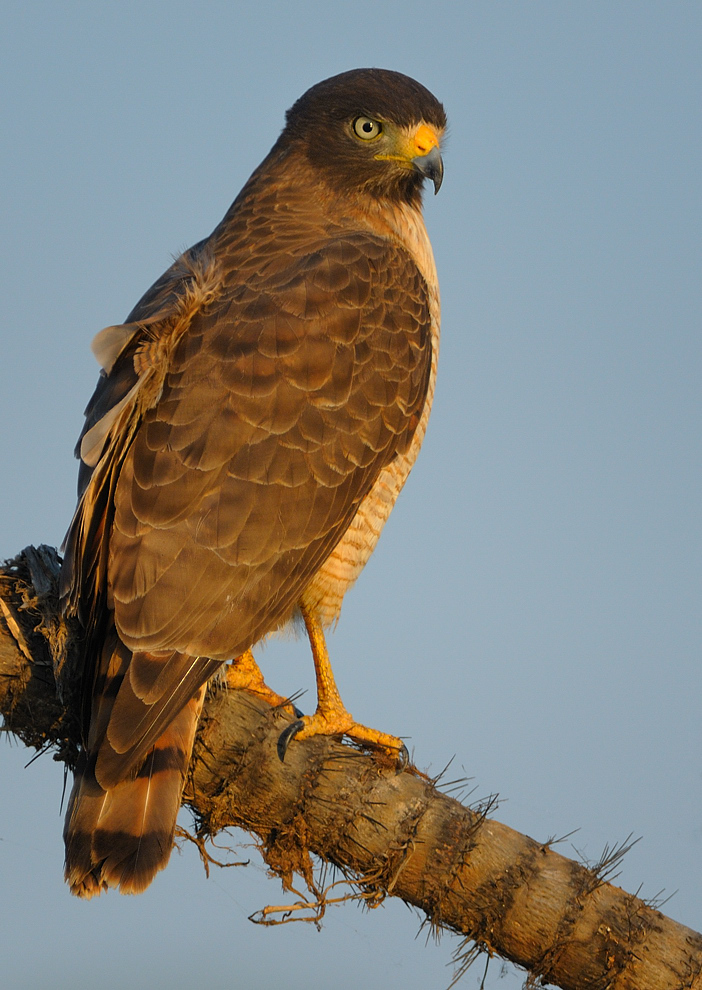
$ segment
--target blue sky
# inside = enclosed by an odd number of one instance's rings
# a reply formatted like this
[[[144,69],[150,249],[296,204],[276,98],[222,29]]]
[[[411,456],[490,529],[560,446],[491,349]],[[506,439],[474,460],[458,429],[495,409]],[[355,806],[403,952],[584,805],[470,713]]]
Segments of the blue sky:
[[[208,234],[280,131],[285,110],[310,84],[348,68],[374,64],[415,75],[445,103],[450,122],[444,187],[425,207],[442,286],[443,332],[437,396],[425,448],[368,568],[349,597],[330,647],[344,701],[362,721],[410,738],[417,764],[436,773],[454,755],[455,774],[472,777],[477,796],[500,792],[499,819],[539,840],[580,829],[561,851],[597,859],[605,844],[640,834],[617,882],[646,896],[678,891],[665,910],[689,926],[702,929],[702,731],[700,727],[700,348],[702,8],[692,3],[359,2],[355,3],[147,3],[8,3],[4,7],[0,67],[4,98],[2,212],[3,345],[0,366],[0,554],[10,557],[29,542],[59,544],[74,508],[75,472],[72,449],[97,372],[88,344],[98,330],[121,319],[178,250]],[[237,850],[252,865],[204,876],[193,850],[185,849],[142,897],[75,902],[61,883],[61,768],[47,756],[24,769],[30,754],[5,740],[0,753],[5,792],[0,817],[1,928],[6,986],[154,990],[205,981],[212,990],[234,986],[439,988],[449,983],[455,938],[426,944],[416,916],[398,903],[367,914],[350,905],[329,912],[321,933],[301,924],[263,931],[246,920],[258,907],[282,900],[252,847]],[[271,643],[259,656],[270,684],[282,692],[313,688],[312,665],[304,642]],[[492,964],[487,987],[519,988],[524,975]]]

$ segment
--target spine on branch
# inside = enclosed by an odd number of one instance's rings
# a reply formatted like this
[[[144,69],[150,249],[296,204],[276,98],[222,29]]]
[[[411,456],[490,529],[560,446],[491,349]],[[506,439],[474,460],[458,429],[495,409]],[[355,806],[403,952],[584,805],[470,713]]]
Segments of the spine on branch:
[[[232,825],[254,833],[266,862],[292,890],[294,874],[301,874],[316,897],[318,915],[332,899],[318,890],[310,854],[338,867],[365,899],[398,896],[425,912],[431,925],[465,935],[465,962],[483,949],[526,968],[533,976],[568,990],[595,988],[623,990],[702,990],[702,936],[605,880],[622,849],[613,851],[597,868],[586,867],[487,817],[486,810],[466,808],[413,768],[399,774],[378,764],[378,757],[326,738],[314,738],[291,749],[284,764],[278,759],[276,745],[286,713],[245,692],[221,690],[208,697],[184,798],[196,817],[199,840]],[[31,747],[55,746],[61,759],[70,764],[75,758],[76,729],[71,699],[57,699],[51,664],[80,665],[80,645],[76,630],[67,627],[57,612],[56,583],[59,556],[49,547],[28,548],[0,572],[0,706],[7,728]],[[275,912],[263,912],[262,921],[274,922]]]

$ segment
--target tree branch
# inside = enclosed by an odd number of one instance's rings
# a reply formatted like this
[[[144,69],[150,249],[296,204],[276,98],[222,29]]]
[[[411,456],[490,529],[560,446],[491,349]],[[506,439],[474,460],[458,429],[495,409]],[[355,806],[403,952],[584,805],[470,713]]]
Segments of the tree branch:
[[[203,715],[184,801],[196,815],[198,843],[233,825],[254,833],[265,861],[292,891],[295,873],[301,875],[314,895],[308,906],[320,917],[329,898],[319,889],[310,854],[338,867],[362,897],[375,901],[394,895],[424,911],[432,926],[449,928],[466,936],[466,964],[481,950],[495,953],[527,969],[533,975],[565,989],[612,988],[619,990],[702,990],[702,936],[605,880],[627,847],[611,850],[597,867],[584,866],[487,817],[487,808],[469,809],[437,789],[436,785],[413,767],[398,775],[371,755],[332,739],[315,738],[290,747],[284,765],[278,758],[275,743],[289,716],[246,692],[212,690]],[[59,615],[56,591],[59,557],[51,547],[28,548],[0,572],[0,707],[7,728],[31,748],[55,747],[58,759],[72,765],[78,740],[75,698],[57,696],[53,669],[62,668],[61,683],[75,681],[81,665],[80,633]],[[276,908],[257,919],[274,923]]]

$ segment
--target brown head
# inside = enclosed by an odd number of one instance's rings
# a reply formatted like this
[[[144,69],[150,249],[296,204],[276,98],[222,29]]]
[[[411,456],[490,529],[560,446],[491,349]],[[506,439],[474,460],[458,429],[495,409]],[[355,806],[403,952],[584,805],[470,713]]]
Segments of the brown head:
[[[322,81],[307,91],[287,113],[287,123],[277,145],[279,149],[297,146],[326,182],[340,193],[365,191],[377,198],[419,203],[424,178],[430,178],[437,192],[443,176],[440,142],[446,125],[446,117],[442,104],[423,86],[412,78],[397,72],[374,68],[351,70]]]

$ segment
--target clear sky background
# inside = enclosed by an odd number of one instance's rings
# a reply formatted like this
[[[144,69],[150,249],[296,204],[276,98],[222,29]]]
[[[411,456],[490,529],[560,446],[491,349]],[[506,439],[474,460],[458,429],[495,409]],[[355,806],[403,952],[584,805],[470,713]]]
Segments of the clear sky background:
[[[539,840],[580,829],[560,850],[597,859],[606,843],[643,836],[624,862],[619,883],[646,896],[678,891],[665,909],[675,919],[702,930],[702,790],[700,548],[701,87],[702,5],[692,2],[286,2],[5,2],[1,19],[2,157],[2,346],[0,361],[0,555],[11,556],[28,543],[60,543],[73,510],[76,469],[71,453],[98,370],[88,346],[96,331],[122,319],[175,253],[209,233],[280,131],[285,110],[311,83],[349,68],[377,64],[416,76],[444,102],[450,119],[444,187],[425,204],[442,286],[443,332],[437,396],[423,454],[330,643],[342,695],[363,722],[409,737],[417,764],[436,773],[455,755],[451,775],[472,777],[476,797],[499,791],[497,818]],[[351,905],[329,911],[321,932],[299,924],[266,931],[249,923],[248,914],[282,897],[253,848],[240,849],[251,866],[204,875],[193,849],[184,849],[139,899],[109,895],[87,904],[71,898],[62,881],[61,767],[46,756],[24,769],[31,754],[6,740],[0,746],[0,922],[3,984],[11,990],[206,987],[210,988],[443,988],[450,980],[455,937],[426,942],[415,914],[393,901],[371,914]],[[269,645],[260,658],[270,684],[285,693],[307,688],[306,708],[314,707],[312,662],[304,642]],[[525,975],[494,961],[486,985],[514,990]],[[482,962],[463,981],[477,987]]]

